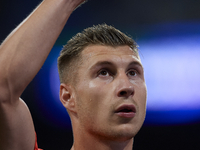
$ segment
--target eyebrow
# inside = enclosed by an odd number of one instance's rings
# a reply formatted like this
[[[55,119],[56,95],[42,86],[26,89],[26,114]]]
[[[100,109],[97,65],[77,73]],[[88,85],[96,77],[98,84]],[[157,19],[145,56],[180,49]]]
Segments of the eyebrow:
[[[137,61],[135,61],[131,62],[128,66],[129,66],[133,65],[141,67],[143,69],[144,69],[142,64],[141,63]]]
[[[111,62],[109,61],[99,61],[93,65],[88,69],[91,70],[96,67],[104,65],[110,65],[114,66],[115,65]]]
[[[96,63],[89,68],[89,70],[91,70],[96,67],[100,66],[105,65],[115,66],[116,65],[109,61],[100,61]],[[128,64],[128,67],[133,65],[136,66],[141,67],[143,70],[143,67],[141,63],[137,61],[132,61],[132,62]]]
[[[109,61],[100,61],[96,63],[92,66],[105,65],[113,65],[113,63]]]

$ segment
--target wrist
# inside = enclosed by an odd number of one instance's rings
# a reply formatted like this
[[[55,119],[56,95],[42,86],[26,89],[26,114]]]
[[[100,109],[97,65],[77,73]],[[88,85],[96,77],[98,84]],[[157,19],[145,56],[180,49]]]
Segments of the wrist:
[[[67,10],[72,12],[83,3],[86,1],[84,0],[56,0],[57,2],[60,1],[60,2],[64,7],[65,5]]]

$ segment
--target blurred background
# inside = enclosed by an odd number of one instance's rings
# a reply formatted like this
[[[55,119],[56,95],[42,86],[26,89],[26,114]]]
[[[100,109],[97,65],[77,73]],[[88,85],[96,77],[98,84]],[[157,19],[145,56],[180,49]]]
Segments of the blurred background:
[[[200,0],[194,0],[123,0],[90,0],[85,4],[73,13],[44,65],[38,74],[23,93],[22,97],[28,105],[32,114],[38,138],[39,147],[49,150],[57,149],[62,150],[70,149],[73,140],[70,121],[67,113],[65,109],[61,104],[58,97],[59,87],[59,82],[56,63],[57,57],[62,47],[71,37],[85,28],[97,24],[105,23],[112,25],[131,36],[139,44],[140,54],[145,70],[145,76],[148,90],[147,111],[146,119],[143,127],[135,138],[133,150],[199,150],[200,146],[199,142],[200,138],[200,8]],[[41,1],[37,0],[8,0],[0,0],[0,42],[2,42],[6,37]]]

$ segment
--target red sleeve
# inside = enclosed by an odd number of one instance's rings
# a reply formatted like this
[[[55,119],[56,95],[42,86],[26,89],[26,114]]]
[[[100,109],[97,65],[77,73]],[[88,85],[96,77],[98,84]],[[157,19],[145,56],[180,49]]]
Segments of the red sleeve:
[[[37,143],[37,135],[35,133],[35,145],[34,150],[41,150],[43,149],[39,149]]]

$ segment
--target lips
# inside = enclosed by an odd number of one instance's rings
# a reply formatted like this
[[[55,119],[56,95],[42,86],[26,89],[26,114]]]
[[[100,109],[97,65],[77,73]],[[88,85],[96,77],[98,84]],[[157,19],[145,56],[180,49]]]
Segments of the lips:
[[[135,116],[136,110],[135,106],[131,104],[130,105],[126,104],[123,105],[118,107],[115,112],[118,116],[126,118],[133,118]]]

